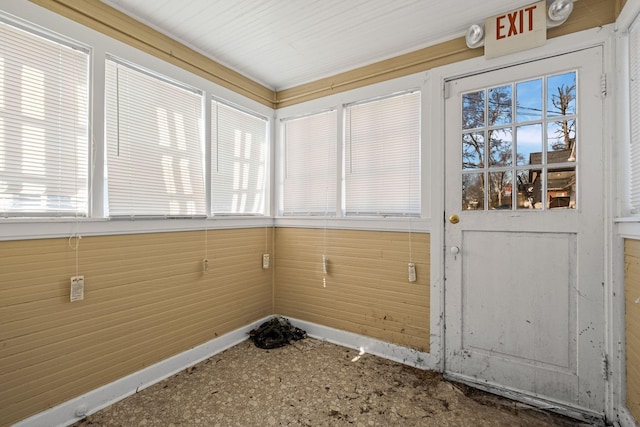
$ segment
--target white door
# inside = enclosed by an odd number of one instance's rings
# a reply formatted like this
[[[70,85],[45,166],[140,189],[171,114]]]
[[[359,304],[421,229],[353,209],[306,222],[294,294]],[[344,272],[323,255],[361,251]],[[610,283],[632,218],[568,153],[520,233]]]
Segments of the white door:
[[[453,377],[517,392],[598,414],[604,411],[605,380],[603,375],[604,321],[603,287],[604,273],[603,207],[606,196],[603,191],[602,90],[602,49],[593,48],[450,81],[446,103],[445,290],[445,371]]]

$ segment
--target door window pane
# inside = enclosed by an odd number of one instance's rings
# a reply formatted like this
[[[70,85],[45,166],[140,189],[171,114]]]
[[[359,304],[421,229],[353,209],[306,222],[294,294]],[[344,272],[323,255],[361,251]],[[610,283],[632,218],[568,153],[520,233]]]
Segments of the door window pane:
[[[512,164],[513,153],[512,152],[513,148],[512,139],[512,127],[488,130],[490,145],[490,166],[508,166]]]
[[[542,187],[540,177],[540,170],[528,169],[517,171],[517,183],[516,206],[517,209],[542,209],[541,196],[541,191]]]
[[[516,128],[517,152],[517,165],[542,164],[542,124],[533,124],[531,125],[520,126]]]
[[[462,210],[484,210],[484,173],[471,173],[462,175]]]
[[[491,89],[489,89],[489,104],[488,108],[489,112],[489,121],[490,125],[504,125],[512,122],[512,86],[508,85]]]
[[[524,82],[516,84],[516,121],[519,122],[541,120],[543,108],[542,103],[542,78]]]
[[[462,207],[467,210],[524,209],[553,209],[561,207],[575,208],[577,125],[577,74],[575,70],[561,74],[541,77],[511,84],[470,92],[462,95]],[[515,104],[511,101],[514,93],[516,98]],[[513,176],[516,177],[515,195]],[[484,179],[488,179],[488,185],[484,185]],[[513,123],[514,107],[516,119]],[[477,173],[467,173],[473,169]],[[526,166],[536,165],[535,169]]]
[[[462,169],[476,169],[484,167],[484,133],[469,133],[463,135]]]
[[[547,80],[547,117],[556,117],[576,114],[576,72],[570,72],[565,74],[549,77]]]
[[[485,120],[485,91],[479,91],[470,93],[464,94],[462,100],[462,105],[463,129],[473,129],[483,127]]]
[[[552,122],[547,125],[548,163],[558,163],[575,161],[576,153],[576,134],[575,130],[576,124],[576,120],[562,120],[564,121]]]
[[[564,208],[574,209],[576,205],[576,174],[575,167],[568,168],[549,170],[547,174],[547,208],[552,209]]]
[[[489,181],[490,185],[489,192],[489,209],[506,209],[511,210],[512,200],[512,171],[502,171],[500,172],[491,172],[489,175]]]

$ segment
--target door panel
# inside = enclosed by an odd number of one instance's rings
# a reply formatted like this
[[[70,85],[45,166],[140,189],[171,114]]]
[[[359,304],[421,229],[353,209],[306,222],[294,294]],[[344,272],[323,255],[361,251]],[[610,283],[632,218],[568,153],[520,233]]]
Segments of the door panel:
[[[601,47],[577,52],[450,81],[449,97],[446,101],[446,177],[445,218],[456,217],[445,224],[445,370],[449,375],[469,381],[483,383],[597,413],[604,411],[604,379],[601,374],[604,343],[604,307],[602,286],[604,275],[603,233],[602,104],[600,84],[602,66]]]
[[[575,326],[570,320],[574,310],[575,300],[570,290],[575,281],[575,234],[468,231],[463,234],[465,256],[462,261],[463,267],[462,348],[496,355],[519,362],[532,363],[554,369],[558,367],[575,373],[576,350],[569,339],[575,332]],[[505,253],[524,253],[526,250],[538,255],[535,261],[528,257],[520,256],[513,257],[508,268],[504,265]],[[485,274],[489,276],[482,287],[475,285],[479,282],[473,279]],[[542,264],[550,267],[542,271],[538,266]],[[538,334],[542,330],[552,332],[544,335]],[[483,331],[493,331],[489,335]]]

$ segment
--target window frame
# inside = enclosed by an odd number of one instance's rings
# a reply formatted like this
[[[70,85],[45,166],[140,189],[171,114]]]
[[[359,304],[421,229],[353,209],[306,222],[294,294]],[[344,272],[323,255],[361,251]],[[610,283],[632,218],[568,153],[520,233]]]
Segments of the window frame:
[[[81,179],[84,183],[84,197],[76,202],[76,207],[66,210],[26,211],[22,212],[0,211],[0,221],[14,220],[39,221],[76,219],[89,218],[92,214],[91,187],[92,183],[91,174],[91,163],[92,153],[90,141],[92,94],[91,87],[91,65],[93,61],[93,50],[91,46],[45,28],[4,13],[0,13],[0,23],[25,33],[30,37],[40,38],[47,42],[56,44],[60,47],[80,52],[86,56],[86,60],[83,73],[86,79],[83,94],[85,104],[83,111],[85,119],[83,141],[84,147],[82,152],[78,153],[78,147],[68,150],[80,155],[80,162],[84,164],[84,178],[76,177],[76,186]],[[84,205],[86,209],[80,210],[78,204]]]
[[[338,133],[340,118],[337,107],[298,116],[284,118],[280,120],[280,127],[282,135],[281,173],[282,187],[278,211],[280,216],[291,217],[295,216],[314,217],[334,217],[338,215],[338,189],[340,172],[338,157],[338,147],[340,140]],[[333,130],[335,139],[331,141],[334,145],[326,155],[334,155],[334,163],[329,169],[329,173],[333,172],[333,178],[329,178],[328,185],[333,185],[333,189],[327,189],[327,183],[325,183],[325,199],[327,193],[334,196],[331,202],[325,201],[324,209],[318,210],[309,210],[299,209],[288,211],[285,208],[286,203],[285,199],[287,195],[286,184],[288,173],[288,165],[289,157],[287,154],[288,145],[287,136],[287,124],[294,121],[315,118],[329,114],[335,116],[335,128],[328,129],[329,131]],[[314,187],[321,180],[314,180]],[[322,197],[319,191],[319,197]]]
[[[634,52],[632,47],[640,48],[640,16],[635,16],[628,25],[626,33],[626,42],[624,48],[627,63],[624,68],[625,72],[625,84],[628,85],[628,94],[626,98],[628,113],[628,138],[629,143],[628,148],[629,153],[628,160],[629,181],[627,183],[626,197],[628,213],[633,216],[640,216],[640,81],[640,52]]]
[[[420,178],[423,165],[421,161],[422,135],[423,120],[422,91],[420,88],[412,88],[404,90],[354,102],[343,105],[343,122],[344,130],[342,139],[344,160],[342,172],[343,176],[342,215],[346,217],[376,217],[374,218],[403,217],[418,218],[423,215],[422,208],[421,180]],[[352,120],[349,115],[352,108],[369,105],[380,102],[398,100],[402,97],[416,95],[418,99],[417,124],[417,151],[416,155],[417,163],[416,179],[409,179],[409,191],[417,191],[417,212],[410,212],[405,207],[396,211],[390,210],[386,208],[380,209],[366,210],[361,213],[348,207],[348,203],[350,198],[347,181],[350,175],[346,168],[351,166],[351,135],[347,136],[349,129],[347,125],[347,120]]]
[[[83,40],[80,44],[91,51],[89,86],[89,146],[90,152],[88,164],[89,196],[89,217],[0,217],[0,241],[9,240],[68,237],[77,234],[84,236],[167,232],[178,231],[247,228],[273,226],[272,209],[272,192],[274,152],[271,146],[267,155],[268,166],[267,175],[265,216],[247,216],[235,215],[198,218],[155,218],[146,217],[108,218],[106,210],[106,174],[104,132],[105,96],[104,92],[105,76],[104,65],[108,54],[203,91],[208,98],[214,96],[268,119],[267,137],[270,145],[275,131],[273,125],[274,109],[217,84],[210,80],[129,45],[29,2],[8,2],[0,13],[0,18],[78,44],[77,40]],[[210,113],[205,107],[205,116]]]
[[[134,78],[148,79],[149,84],[158,85],[170,85],[172,90],[176,90],[185,93],[188,97],[190,93],[196,95],[199,99],[199,118],[197,114],[197,123],[195,133],[197,133],[197,142],[184,140],[185,148],[185,152],[189,153],[189,149],[193,149],[195,145],[199,146],[199,158],[191,158],[197,156],[188,153],[186,157],[180,157],[179,160],[191,160],[200,169],[195,171],[196,179],[200,174],[201,182],[201,192],[200,197],[196,197],[192,200],[179,198],[181,202],[194,202],[195,213],[183,212],[177,213],[166,211],[163,213],[142,213],[138,214],[134,213],[129,214],[123,213],[113,214],[111,210],[111,201],[109,196],[110,192],[109,187],[111,180],[109,177],[110,146],[109,148],[109,92],[108,80],[106,77],[104,86],[105,94],[105,119],[104,123],[105,129],[105,145],[106,157],[104,163],[107,189],[106,193],[107,197],[108,214],[110,219],[125,218],[202,218],[207,216],[206,199],[205,141],[205,108],[206,93],[201,89],[188,85],[183,82],[145,68],[131,62],[112,55],[107,55],[105,62],[105,67],[109,67],[111,63],[116,67],[115,72],[115,91],[116,112],[116,121],[113,125],[116,129],[117,134],[116,137],[117,151],[120,152],[120,121],[119,123],[120,106],[119,77],[118,70],[123,69],[132,74]],[[160,207],[147,204],[139,204],[130,208],[137,210],[143,206],[155,209]],[[176,202],[176,200],[169,195],[172,191],[166,191],[166,202]],[[128,169],[132,169],[132,163],[135,164],[135,158],[125,162]],[[129,198],[140,196],[146,191],[139,194],[128,193]],[[189,182],[194,190],[198,184],[189,180]],[[197,212],[197,203],[200,203],[201,212]],[[179,143],[176,138],[169,141],[171,143]],[[147,147],[151,151],[158,147],[152,146]],[[144,140],[152,140],[153,134]],[[136,188],[144,183],[135,183]],[[165,104],[152,106],[150,108],[161,106]],[[174,176],[179,174],[174,170]],[[176,182],[172,180],[172,184],[175,186]],[[166,133],[171,133],[168,128]],[[160,163],[154,166],[160,167]],[[107,69],[105,76],[109,73]],[[120,196],[125,198],[126,194]],[[141,154],[149,154],[149,152]]]
[[[213,109],[212,105],[214,102],[235,110],[239,113],[264,121],[265,131],[263,144],[264,156],[263,166],[264,170],[262,179],[264,188],[262,193],[263,203],[263,207],[262,212],[215,212],[213,208],[213,153],[213,147],[214,137],[212,134],[212,126],[205,123],[207,137],[205,143],[205,164],[207,179],[207,209],[208,217],[212,218],[229,217],[233,216],[256,217],[263,217],[269,215],[271,204],[269,186],[271,182],[270,178],[271,152],[271,123],[268,117],[239,105],[216,96],[212,96],[206,101],[207,107],[207,116],[210,117],[209,123],[213,122]]]
[[[437,133],[440,114],[439,110],[441,99],[433,98],[433,94],[439,93],[442,89],[428,73],[418,73],[381,82],[282,108],[276,110],[276,120],[280,121],[292,118],[304,116],[314,112],[336,109],[338,113],[338,135],[344,135],[344,106],[352,103],[419,89],[421,107],[420,118],[421,122],[420,131],[420,216],[344,216],[343,211],[343,171],[344,157],[343,138],[338,138],[337,155],[338,198],[335,216],[320,216],[282,215],[284,138],[282,126],[277,126],[275,151],[277,160],[275,165],[277,182],[274,188],[276,192],[275,198],[278,209],[274,217],[274,226],[279,227],[301,227],[385,231],[400,231],[429,232],[432,228],[431,207],[436,196],[435,190],[430,187],[430,182],[439,182],[440,166],[434,155],[440,148],[433,145],[431,141],[441,140],[432,136]],[[427,114],[430,110],[433,114]]]

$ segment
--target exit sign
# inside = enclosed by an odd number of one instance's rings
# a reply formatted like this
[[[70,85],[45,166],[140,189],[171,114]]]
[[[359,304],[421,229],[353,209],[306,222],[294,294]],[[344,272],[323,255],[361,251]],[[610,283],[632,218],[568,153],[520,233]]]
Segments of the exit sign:
[[[485,58],[492,58],[544,45],[546,41],[546,2],[545,0],[486,19],[485,24]]]

